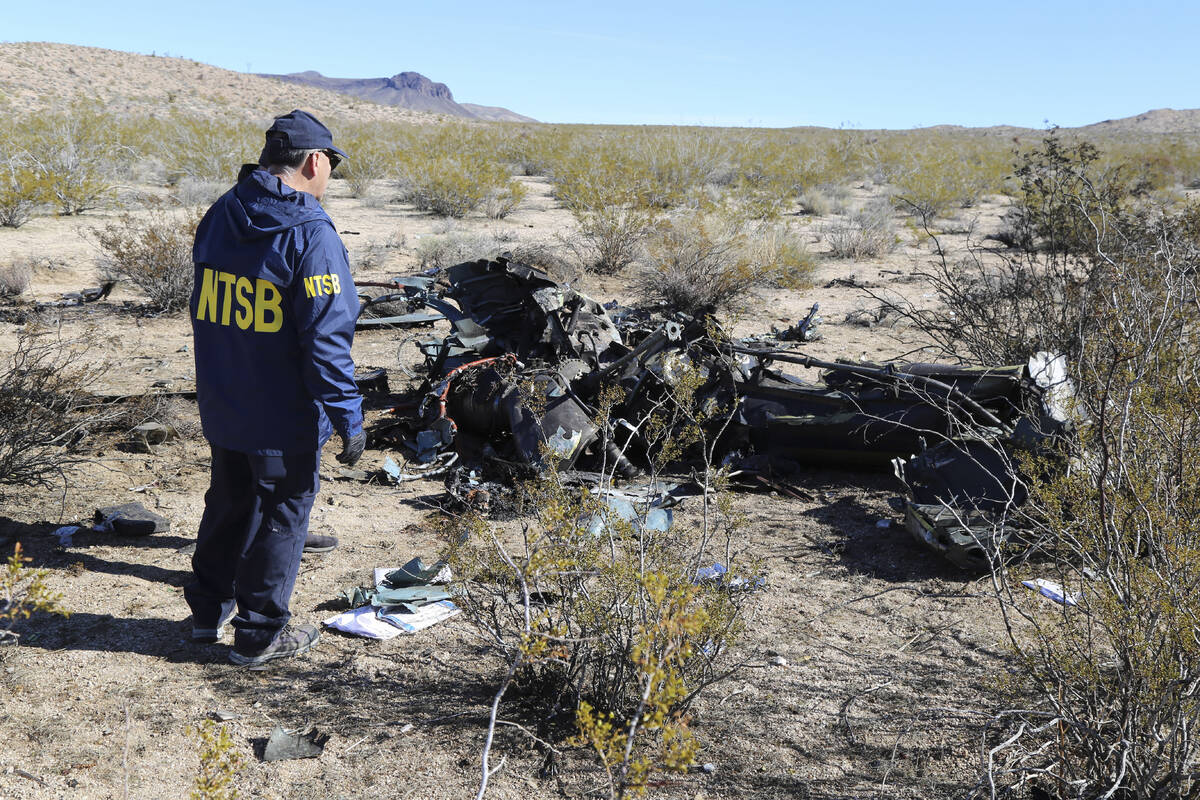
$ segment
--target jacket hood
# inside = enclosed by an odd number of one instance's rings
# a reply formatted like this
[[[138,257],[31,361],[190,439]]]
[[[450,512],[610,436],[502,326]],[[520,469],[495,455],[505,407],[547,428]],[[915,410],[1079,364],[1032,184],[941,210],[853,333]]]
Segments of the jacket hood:
[[[277,177],[262,169],[250,171],[226,196],[225,213],[230,228],[236,232],[239,240],[246,241],[269,237],[309,221],[329,219],[318,200],[310,194],[296,190],[286,185]]]

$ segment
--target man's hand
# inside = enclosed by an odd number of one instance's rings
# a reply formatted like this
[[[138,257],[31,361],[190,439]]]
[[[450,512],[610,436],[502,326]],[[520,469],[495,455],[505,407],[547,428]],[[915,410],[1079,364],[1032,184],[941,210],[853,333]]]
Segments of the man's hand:
[[[359,432],[348,438],[341,434],[343,445],[342,452],[336,456],[337,460],[348,467],[353,467],[358,461],[364,452],[366,439],[364,430]]]

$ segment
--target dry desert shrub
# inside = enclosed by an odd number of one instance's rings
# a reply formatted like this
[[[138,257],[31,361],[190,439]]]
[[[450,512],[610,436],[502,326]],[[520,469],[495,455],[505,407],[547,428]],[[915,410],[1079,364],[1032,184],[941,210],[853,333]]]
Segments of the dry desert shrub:
[[[92,231],[103,253],[100,260],[101,273],[109,278],[128,280],[146,293],[152,305],[168,312],[186,307],[191,295],[194,270],[192,259],[192,247],[197,226],[202,216],[199,210],[173,209],[159,205],[152,206],[143,214],[122,213],[117,220]]]
[[[11,298],[22,294],[28,287],[32,277],[32,270],[27,262],[16,262],[0,267],[0,298]]]
[[[215,180],[207,180],[185,176],[174,185],[172,195],[181,206],[210,206],[232,186],[232,179],[223,181]]]
[[[992,795],[1016,796],[1030,785],[1058,797],[1182,798],[1195,794],[1200,708],[1193,697],[1200,682],[1200,516],[1200,393],[1196,370],[1199,359],[1195,242],[1181,241],[1181,226],[1156,215],[1108,220],[1120,232],[1080,266],[1097,290],[1088,294],[1087,328],[1070,365],[1077,388],[1074,413],[1083,423],[1062,451],[1044,454],[1044,463],[1069,462],[1070,469],[1040,469],[1031,462],[1030,501],[1012,512],[1030,537],[1043,543],[1046,559],[1031,565],[1013,559],[995,574],[995,583],[1017,669],[1011,707],[998,715],[987,762]],[[1036,575],[1057,582],[1071,596],[1071,604],[1042,603],[1020,583]],[[1064,315],[1048,315],[1042,325],[1055,326]],[[1062,331],[1057,338],[1068,339],[1078,332]]]
[[[830,245],[831,253],[834,257],[852,259],[872,258],[890,251],[898,241],[893,226],[891,205],[887,200],[877,199],[867,203],[860,209],[840,219],[830,222],[825,231],[825,237]]]
[[[221,184],[227,187],[233,184],[242,163],[257,162],[263,143],[263,128],[246,120],[194,117],[178,114],[162,120],[146,120],[144,124],[150,129],[142,133],[148,150],[165,165],[168,182],[177,183],[187,178],[202,184]]]
[[[673,217],[657,227],[647,242],[646,268],[635,281],[635,288],[642,297],[663,303],[670,309],[693,315],[721,310],[735,310],[755,286],[766,284],[793,287],[807,285],[807,277],[816,263],[801,240],[781,224],[765,224],[719,214],[691,214]]]
[[[421,269],[444,269],[460,263],[494,256],[502,248],[495,238],[487,234],[451,231],[443,235],[434,235],[422,237],[417,243],[416,254]]]
[[[483,201],[483,212],[489,219],[502,219],[507,217],[515,211],[526,196],[527,190],[523,184],[515,180],[511,180],[506,184],[492,190]]]
[[[1200,682],[1200,387],[1196,264],[1200,262],[1200,209],[1128,208],[1103,202],[1103,188],[1089,177],[1099,160],[1093,149],[1046,143],[1027,154],[1018,172],[1037,175],[1036,191],[1021,193],[1016,210],[1055,235],[1091,230],[1077,252],[1051,246],[1018,253],[973,252],[964,264],[947,265],[944,256],[925,273],[938,302],[923,311],[894,298],[887,307],[905,316],[940,352],[980,366],[1022,362],[1039,349],[1065,354],[1074,395],[1066,405],[1069,435],[1012,463],[1028,501],[1003,507],[997,527],[1012,525],[1039,548],[1033,556],[1015,549],[995,552],[992,582],[1013,659],[1000,681],[1010,704],[997,710],[982,738],[984,774],[971,797],[1182,798],[1195,794],[1200,708],[1194,697]],[[1057,583],[1066,602],[1053,604],[1021,583],[1039,578]]]
[[[89,363],[89,354],[94,349],[95,339],[90,332],[74,338],[64,338],[53,330],[28,327],[19,331],[15,351],[0,364],[0,484],[47,486],[53,477],[61,477],[67,468],[81,460],[79,445],[88,431],[112,418],[111,410],[91,408],[83,414],[84,407],[95,404],[89,390],[104,369]]]

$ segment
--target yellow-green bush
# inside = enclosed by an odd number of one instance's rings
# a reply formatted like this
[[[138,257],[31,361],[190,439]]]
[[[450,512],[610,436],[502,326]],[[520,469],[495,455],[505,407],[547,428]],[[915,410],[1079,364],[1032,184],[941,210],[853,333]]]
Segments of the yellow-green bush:
[[[167,172],[168,182],[174,183],[185,177],[199,181],[222,182],[232,186],[242,163],[256,163],[263,145],[265,128],[245,120],[226,120],[175,115],[152,123],[155,131],[148,135],[154,153],[162,162]]]
[[[374,185],[396,174],[397,162],[395,145],[379,136],[377,132],[366,130],[339,137],[337,141],[338,145],[349,157],[338,166],[336,176],[346,181],[353,197],[362,198],[366,196]]]
[[[47,178],[42,171],[19,156],[8,156],[6,164],[0,164],[0,226],[16,228],[24,224],[30,219],[37,207],[50,199],[50,189]]]
[[[227,728],[208,719],[190,730],[198,745],[199,765],[189,800],[236,800],[240,795],[236,785],[236,779],[244,763],[244,758],[237,750],[234,741]]]
[[[456,600],[509,669],[499,695],[511,686],[541,737],[586,747],[600,760],[615,796],[641,792],[653,770],[682,770],[691,764],[697,749],[688,732],[688,707],[705,688],[722,679],[729,648],[743,629],[748,596],[720,582],[696,582],[694,573],[732,543],[742,519],[732,508],[724,476],[714,474],[707,518],[714,527],[678,525],[664,533],[609,517],[599,534],[588,525],[593,514],[609,514],[593,494],[567,489],[552,471],[545,479],[526,487],[528,505],[537,516],[516,542],[506,542],[481,518],[449,525]],[[660,432],[689,430],[688,420],[677,419],[658,426]],[[695,389],[703,381],[693,375],[681,392]],[[734,551],[733,571],[741,568],[740,556]]]
[[[78,103],[65,112],[43,114],[25,119],[20,127],[18,143],[43,179],[50,199],[56,206],[59,214],[74,215],[94,207],[114,194],[110,167],[119,150],[109,123],[110,117],[92,104]]]
[[[30,559],[23,555],[21,543],[14,544],[13,552],[0,572],[0,645],[17,643],[17,635],[11,629],[14,623],[39,612],[69,616],[69,612],[62,606],[63,594],[52,591],[46,581],[48,574],[47,570],[27,567]]]

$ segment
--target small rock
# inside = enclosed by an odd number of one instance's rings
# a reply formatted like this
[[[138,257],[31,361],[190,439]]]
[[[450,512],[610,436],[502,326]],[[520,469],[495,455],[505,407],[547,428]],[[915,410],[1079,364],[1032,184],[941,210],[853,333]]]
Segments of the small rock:
[[[783,657],[779,655],[775,655],[769,659],[769,663],[773,666],[784,667],[788,666],[788,661]]]

